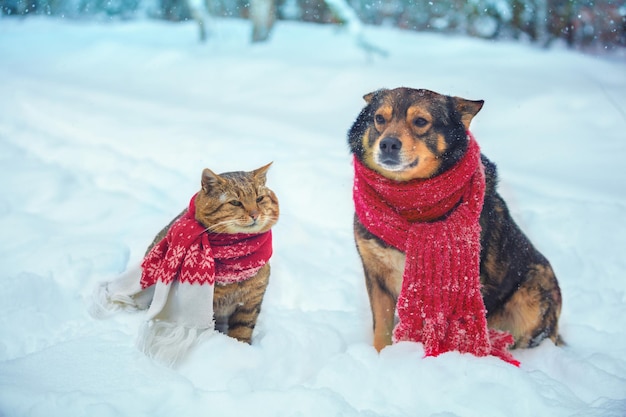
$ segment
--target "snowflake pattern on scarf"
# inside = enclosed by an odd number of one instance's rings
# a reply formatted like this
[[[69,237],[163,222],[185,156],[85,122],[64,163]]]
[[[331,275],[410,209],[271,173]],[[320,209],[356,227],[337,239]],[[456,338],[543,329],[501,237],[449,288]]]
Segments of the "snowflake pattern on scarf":
[[[145,289],[159,282],[169,285],[177,278],[179,282],[202,285],[225,284],[243,281],[255,275],[267,262],[272,254],[272,231],[258,234],[217,234],[207,232],[205,227],[194,218],[195,210],[195,195],[191,199],[188,211],[171,226],[166,236],[151,249],[142,262],[142,270],[141,287]]]

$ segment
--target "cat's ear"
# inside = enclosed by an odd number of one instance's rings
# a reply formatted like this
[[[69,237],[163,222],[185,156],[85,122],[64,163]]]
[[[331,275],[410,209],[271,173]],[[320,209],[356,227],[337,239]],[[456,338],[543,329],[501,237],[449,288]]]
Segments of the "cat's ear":
[[[203,191],[208,192],[212,188],[224,181],[221,177],[210,170],[211,169],[206,168],[202,171],[201,184]]]
[[[258,180],[265,184],[266,180],[266,175],[268,170],[272,164],[274,162],[270,162],[270,163],[257,169],[253,171],[252,172],[253,177]]]

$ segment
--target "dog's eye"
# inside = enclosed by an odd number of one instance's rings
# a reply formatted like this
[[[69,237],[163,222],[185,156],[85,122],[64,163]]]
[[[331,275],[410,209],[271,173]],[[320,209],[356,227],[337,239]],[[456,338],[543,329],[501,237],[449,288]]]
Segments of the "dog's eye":
[[[242,206],[242,203],[240,201],[236,200],[233,200],[229,202],[232,205],[238,207]]]
[[[378,114],[379,115],[375,115],[375,122],[379,124],[383,124],[385,123],[385,119],[382,115]]]
[[[429,122],[425,119],[421,117],[417,117],[413,122],[415,126],[419,127],[423,127],[427,125],[428,123]]]

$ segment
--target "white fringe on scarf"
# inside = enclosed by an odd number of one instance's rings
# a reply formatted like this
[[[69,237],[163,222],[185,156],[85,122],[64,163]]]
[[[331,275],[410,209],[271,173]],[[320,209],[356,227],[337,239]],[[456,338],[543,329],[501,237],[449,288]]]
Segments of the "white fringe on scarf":
[[[214,285],[181,283],[176,280],[166,285],[159,281],[157,284],[144,290],[140,286],[141,274],[141,266],[136,266],[126,271],[113,281],[101,283],[94,289],[93,302],[89,309],[91,316],[100,319],[105,318],[118,311],[134,311],[147,309],[148,320],[140,329],[136,344],[138,348],[148,356],[168,366],[173,366],[197,343],[212,334],[215,330],[213,315],[213,299]]]
[[[106,318],[118,311],[131,311],[144,310],[149,307],[154,289],[150,288],[142,291],[140,284],[141,276],[141,266],[137,265],[125,271],[112,281],[99,283],[94,290],[92,298],[92,303],[89,308],[89,312],[94,318],[101,319]]]
[[[141,328],[136,343],[138,349],[148,356],[165,365],[172,367],[182,359],[191,348],[202,340],[214,333],[208,329],[202,329],[185,327],[171,322],[150,320],[144,323]]]

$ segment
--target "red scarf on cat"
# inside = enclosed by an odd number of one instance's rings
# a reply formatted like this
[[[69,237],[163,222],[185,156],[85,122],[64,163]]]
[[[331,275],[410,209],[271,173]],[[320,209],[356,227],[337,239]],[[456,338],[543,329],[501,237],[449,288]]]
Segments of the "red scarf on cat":
[[[195,219],[195,194],[191,199],[187,212],[171,226],[165,238],[155,245],[145,257],[142,263],[142,272],[141,285],[144,289],[155,284],[159,281],[168,286],[175,278],[181,283],[198,284],[226,284],[243,281],[255,275],[267,262],[272,254],[272,236],[270,231],[260,234],[225,234],[209,233],[204,226]]]
[[[397,182],[386,178],[366,167],[355,157],[354,162],[355,173],[353,195],[357,215],[361,223],[372,233],[390,245],[405,253],[406,257],[402,286],[397,302],[398,323],[394,330],[394,341],[408,340],[422,342],[427,356],[436,356],[450,350],[482,356],[493,355],[515,365],[520,365],[506,349],[514,341],[510,334],[487,328],[486,311],[480,291],[479,271],[480,259],[480,228],[479,219],[483,204],[485,189],[485,174],[480,158],[480,148],[469,132],[469,147],[463,158],[451,169],[430,179],[418,179],[407,182]]]
[[[272,231],[258,234],[220,234],[210,233],[195,218],[195,194],[189,204],[188,211],[172,225],[163,239],[155,245],[145,257],[139,269],[130,269],[111,282],[101,284],[97,289],[92,314],[98,317],[119,309],[135,310],[148,308],[148,320],[140,332],[137,344],[140,350],[152,357],[169,365],[173,364],[186,353],[189,348],[201,338],[211,334],[214,327],[213,300],[215,284],[227,284],[241,282],[254,276],[268,261],[272,254]]]

